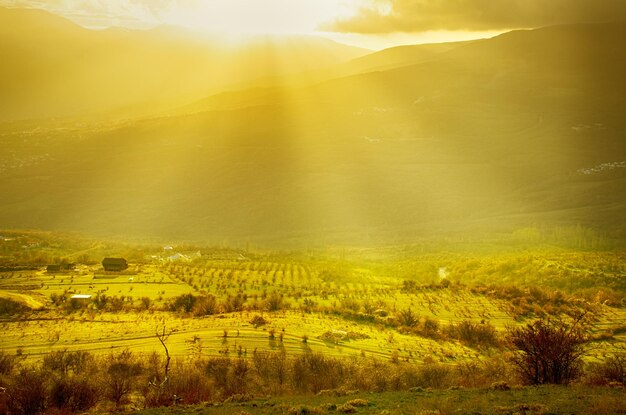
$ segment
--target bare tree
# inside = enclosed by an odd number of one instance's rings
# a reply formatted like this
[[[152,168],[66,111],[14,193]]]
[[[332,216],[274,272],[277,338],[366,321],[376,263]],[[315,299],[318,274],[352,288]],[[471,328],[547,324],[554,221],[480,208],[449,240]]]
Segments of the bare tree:
[[[160,331],[158,326],[156,329],[156,336],[157,338],[164,348],[166,357],[164,371],[164,376],[162,382],[158,383],[156,377],[151,381],[149,382],[149,386],[156,388],[156,401],[160,402],[162,392],[164,391],[169,381],[169,368],[171,357],[168,349],[166,343],[165,343],[171,333],[166,332],[166,326],[165,323]]]
[[[169,376],[169,366],[171,358],[167,347],[165,342],[171,333],[166,333],[166,327],[164,323],[161,333],[157,327],[156,335],[163,347],[165,351],[166,357],[166,361],[164,371],[164,379],[163,383],[167,383],[169,379],[168,374]]]

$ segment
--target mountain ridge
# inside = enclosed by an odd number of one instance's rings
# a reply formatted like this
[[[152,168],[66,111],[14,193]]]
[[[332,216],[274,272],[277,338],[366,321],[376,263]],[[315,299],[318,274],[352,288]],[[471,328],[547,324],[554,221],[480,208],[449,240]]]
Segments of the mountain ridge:
[[[0,53],[4,61],[12,64],[0,67],[0,87],[5,92],[0,99],[0,116],[5,120],[15,119],[105,114],[122,109],[145,107],[141,112],[127,114],[126,118],[155,112],[155,102],[163,102],[158,107],[172,107],[223,89],[229,85],[256,79],[271,74],[286,74],[300,71],[304,68],[322,68],[365,54],[365,50],[317,37],[265,37],[251,44],[243,43],[226,48],[221,41],[208,37],[193,37],[185,30],[160,27],[146,31],[113,31],[85,29],[66,19],[41,10],[0,8],[0,20],[7,22],[0,30]]]
[[[208,105],[191,114],[175,114],[126,122],[120,126],[55,132],[54,128],[37,132],[7,131],[0,138],[22,164],[1,171],[0,226],[35,227],[85,231],[92,234],[157,236],[208,240],[213,242],[250,240],[269,245],[390,242],[406,241],[427,234],[465,230],[501,232],[529,226],[589,226],[619,238],[626,238],[624,191],[626,187],[626,147],[620,134],[626,128],[623,71],[625,52],[614,46],[602,47],[623,30],[621,25],[594,25],[579,32],[577,26],[524,32],[471,43],[440,54],[437,59],[389,70],[370,72],[298,87],[279,86],[212,96]],[[548,41],[556,30],[561,37]]]

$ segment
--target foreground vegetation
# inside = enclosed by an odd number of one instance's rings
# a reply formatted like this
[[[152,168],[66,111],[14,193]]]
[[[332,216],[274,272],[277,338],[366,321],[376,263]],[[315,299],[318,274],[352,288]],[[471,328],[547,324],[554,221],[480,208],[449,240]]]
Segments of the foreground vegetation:
[[[588,365],[583,373],[565,377],[560,381],[544,379],[539,383],[555,383],[574,382],[571,390],[522,387],[510,383],[521,371],[510,363],[510,356],[498,356],[480,361],[448,365],[433,362],[419,365],[368,358],[339,359],[310,352],[292,356],[282,352],[255,352],[247,358],[194,358],[169,360],[166,354],[140,355],[126,350],[97,357],[87,352],[52,352],[38,365],[17,364],[15,357],[0,355],[1,366],[0,383],[0,411],[16,414],[32,414],[48,411],[81,412],[89,410],[106,411],[160,407],[185,407],[201,403],[215,413],[240,413],[244,409],[252,413],[302,413],[353,412],[380,413],[384,408],[396,414],[419,410],[438,411],[425,413],[458,413],[458,409],[475,413],[625,413],[626,356],[613,357],[601,364]],[[582,401],[567,403],[561,400],[573,397]],[[259,398],[269,396],[290,398],[276,399]]]
[[[359,393],[343,397],[311,396],[298,396],[278,398],[258,399],[246,402],[230,402],[181,408],[168,408],[166,413],[183,414],[200,412],[204,414],[338,414],[347,413],[405,415],[481,414],[485,415],[524,414],[528,415],[551,414],[621,414],[626,413],[623,390],[592,387],[566,387],[543,386],[532,388],[519,388],[508,391],[501,391],[489,389],[460,389],[405,392]],[[161,414],[166,411],[159,409],[152,409],[141,412],[143,414]]]
[[[424,242],[410,246],[297,252],[273,252],[188,245],[125,244],[89,240],[70,235],[4,231],[0,279],[0,350],[1,411],[12,413],[133,410],[164,406],[213,405],[200,410],[260,413],[322,413],[331,412],[450,413],[459,408],[468,413],[567,413],[557,396],[579,399],[579,413],[619,413],[625,377],[626,328],[624,252],[618,248],[597,249],[612,245],[583,229],[546,232],[532,229],[501,236],[491,242],[456,239]],[[98,260],[109,255],[128,258],[131,268],[120,272],[104,272]],[[547,383],[575,385],[541,401],[545,389],[516,388]],[[578,248],[556,244],[559,235],[578,235]],[[47,272],[45,264],[72,264],[67,270]],[[341,406],[352,399],[367,400],[368,404]],[[595,395],[579,397],[587,389]],[[498,396],[505,404],[492,405]]]

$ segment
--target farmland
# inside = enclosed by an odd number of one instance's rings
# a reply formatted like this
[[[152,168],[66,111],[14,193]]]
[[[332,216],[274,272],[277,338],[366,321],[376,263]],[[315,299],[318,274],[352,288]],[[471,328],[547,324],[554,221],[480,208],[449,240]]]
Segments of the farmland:
[[[493,354],[492,345],[480,348],[449,335],[448,328],[465,321],[491,326],[498,334],[513,326],[544,317],[571,319],[585,313],[585,323],[596,340],[588,348],[587,358],[593,360],[626,349],[626,310],[622,307],[624,295],[624,255],[619,251],[594,252],[559,249],[511,249],[504,253],[483,252],[415,253],[415,248],[405,248],[406,254],[387,248],[364,250],[339,249],[335,251],[278,253],[182,246],[182,253],[171,247],[137,245],[129,269],[121,272],[105,272],[99,263],[77,264],[71,272],[49,273],[43,267],[0,273],[1,297],[23,306],[18,315],[3,315],[1,349],[35,359],[55,350],[80,350],[100,353],[126,348],[148,352],[162,349],[155,336],[156,328],[165,326],[170,335],[168,342],[172,356],[248,356],[255,350],[283,350],[290,354],[315,351],[337,357],[366,356],[420,363],[429,360],[451,364]],[[57,248],[69,262],[86,251],[60,243]],[[70,299],[74,293],[92,296],[86,300]],[[123,249],[113,243],[108,249],[112,254]]]
[[[461,238],[454,241],[428,240],[415,245],[368,248],[343,247],[285,252],[185,244],[121,243],[53,233],[5,232],[2,243],[3,262],[0,277],[0,351],[3,361],[24,369],[12,382],[28,381],[30,368],[42,368],[54,382],[83,382],[98,385],[97,410],[138,409],[172,404],[171,396],[179,396],[188,404],[239,399],[248,403],[226,410],[235,413],[245,407],[253,413],[281,413],[327,389],[341,396],[351,390],[382,392],[414,389],[460,387],[483,388],[499,382],[517,384],[506,336],[534,321],[551,321],[578,327],[584,332],[583,360],[586,368],[584,382],[595,385],[609,382],[594,374],[620,360],[626,351],[626,320],[623,252],[620,248],[591,249],[541,242],[531,246],[517,234],[497,236],[496,243],[479,243]],[[496,410],[479,391],[445,396],[423,395],[419,409],[430,410],[447,401],[453,406],[478,405],[486,414]],[[418,409],[408,395],[402,395],[403,407],[387,406],[386,395],[359,397],[353,399],[378,399],[379,404],[358,409],[365,413],[388,407],[395,414]],[[105,271],[100,261],[105,257],[128,257],[129,268],[119,271]],[[142,368],[123,374],[133,380],[125,390],[116,388],[116,367]],[[294,395],[293,402],[281,401],[252,407],[254,397]],[[513,408],[522,404],[524,392],[506,394]],[[170,379],[165,390],[145,387]],[[607,399],[620,400],[607,390]],[[573,389],[563,393],[568,396],[579,392]],[[588,396],[585,405],[595,406]]]

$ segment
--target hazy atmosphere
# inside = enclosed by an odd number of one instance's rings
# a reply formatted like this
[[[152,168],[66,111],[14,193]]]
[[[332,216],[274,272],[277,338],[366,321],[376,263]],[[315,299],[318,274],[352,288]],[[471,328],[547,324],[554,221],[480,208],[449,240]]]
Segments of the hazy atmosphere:
[[[356,3],[332,1],[319,2],[239,1],[229,2],[12,2],[0,11],[3,59],[0,106],[2,138],[0,225],[7,227],[81,231],[96,235],[176,238],[240,244],[250,241],[279,244],[287,238],[305,244],[403,241],[444,231],[511,231],[518,227],[584,225],[623,238],[625,148],[620,132],[623,128],[625,51],[619,41],[626,30],[624,23],[596,21],[623,15],[623,2],[534,2],[483,2],[407,1]],[[332,33],[365,34],[367,39],[402,33],[418,38],[426,31],[435,31],[446,43],[398,46],[378,51],[342,44],[328,38]],[[468,42],[473,30],[498,30],[504,34]],[[505,32],[510,28],[532,28],[553,23],[561,25]],[[579,23],[585,15],[594,23]]]
[[[215,414],[328,413],[410,414],[495,413],[625,413],[626,321],[626,47],[626,2],[617,0],[0,0],[0,322],[6,334],[0,340],[0,414],[132,411],[169,411],[164,407]]]

